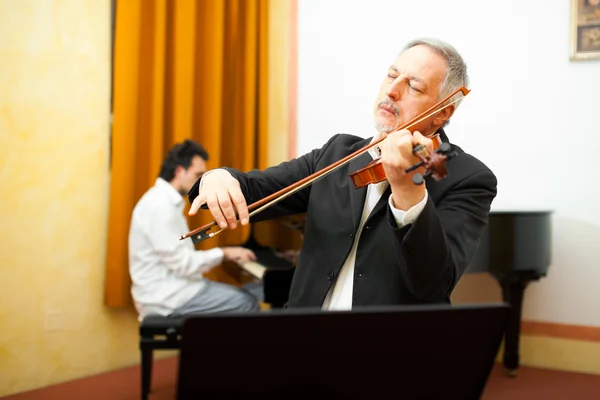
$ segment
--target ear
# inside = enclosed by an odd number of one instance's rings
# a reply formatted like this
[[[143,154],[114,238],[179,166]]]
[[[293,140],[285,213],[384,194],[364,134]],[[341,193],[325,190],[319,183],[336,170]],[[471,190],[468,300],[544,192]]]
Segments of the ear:
[[[174,173],[174,177],[176,178],[185,172],[185,170],[182,166],[178,165],[175,170]]]
[[[445,108],[435,115],[434,119],[433,120],[433,125],[436,126],[440,126],[449,119],[450,119],[453,114],[457,105],[453,104]]]

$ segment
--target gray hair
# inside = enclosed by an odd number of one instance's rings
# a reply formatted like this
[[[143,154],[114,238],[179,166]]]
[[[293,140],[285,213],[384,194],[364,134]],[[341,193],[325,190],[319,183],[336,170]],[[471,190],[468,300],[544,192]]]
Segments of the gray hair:
[[[467,67],[462,57],[454,47],[447,43],[437,39],[429,38],[421,38],[410,41],[404,48],[402,52],[419,45],[427,46],[445,59],[447,64],[445,77],[441,85],[439,93],[439,100],[449,95],[454,91],[463,86],[468,88],[469,82],[469,78],[467,72]],[[449,100],[449,102],[464,95],[458,93]],[[453,104],[458,107],[462,99]],[[449,120],[442,125],[442,127],[446,126],[449,122]]]

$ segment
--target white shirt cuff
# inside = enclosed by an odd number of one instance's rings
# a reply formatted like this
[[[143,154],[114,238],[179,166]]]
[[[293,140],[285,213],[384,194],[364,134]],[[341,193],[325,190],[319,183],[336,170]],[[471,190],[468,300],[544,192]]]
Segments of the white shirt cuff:
[[[407,211],[402,210],[395,208],[393,200],[392,195],[389,196],[388,202],[393,215],[396,222],[399,228],[412,223],[415,221],[425,206],[428,198],[428,193],[426,190],[425,193],[424,198],[417,204],[412,207]]]

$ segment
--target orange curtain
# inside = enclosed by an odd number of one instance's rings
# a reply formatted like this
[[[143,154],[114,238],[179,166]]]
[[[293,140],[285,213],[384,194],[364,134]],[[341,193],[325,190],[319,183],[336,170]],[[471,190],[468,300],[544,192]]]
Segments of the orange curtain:
[[[110,203],[105,284],[105,304],[114,308],[131,305],[127,252],[127,239],[131,213],[135,204],[144,192],[153,185],[166,151],[175,143],[190,137],[205,146],[211,156],[207,167],[231,166],[246,171],[254,167],[266,168],[268,153],[268,32],[269,0],[121,0],[117,2],[116,17],[113,102],[114,116],[112,137]],[[199,249],[244,242],[248,238],[249,227],[225,232],[199,245]],[[208,212],[189,219],[191,229],[211,221]]]

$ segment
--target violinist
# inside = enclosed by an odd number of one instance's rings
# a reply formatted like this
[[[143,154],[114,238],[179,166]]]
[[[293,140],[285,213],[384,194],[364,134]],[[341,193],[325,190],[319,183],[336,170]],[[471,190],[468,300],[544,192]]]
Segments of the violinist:
[[[191,205],[189,213],[195,215],[200,207],[208,208],[221,228],[235,229],[238,225],[298,213],[307,213],[303,243],[290,292],[288,307],[316,307],[326,310],[346,310],[362,306],[437,303],[449,303],[451,293],[475,253],[497,191],[497,178],[486,165],[451,142],[443,131],[461,101],[454,103],[415,124],[409,129],[397,129],[468,83],[467,68],[461,56],[451,45],[437,39],[418,39],[407,44],[384,74],[374,108],[374,136],[366,139],[348,134],[335,134],[321,147],[290,161],[259,171],[243,172],[229,168],[214,169],[198,179],[188,194]],[[412,177],[421,170],[405,171],[420,160],[412,149],[420,143],[431,153],[437,139],[447,143],[456,155],[446,163],[447,176],[440,181],[428,176],[422,184],[415,184]],[[290,185],[381,139],[380,143],[311,185],[298,191],[249,219],[248,206]],[[357,189],[349,176],[379,157],[387,179]]]

